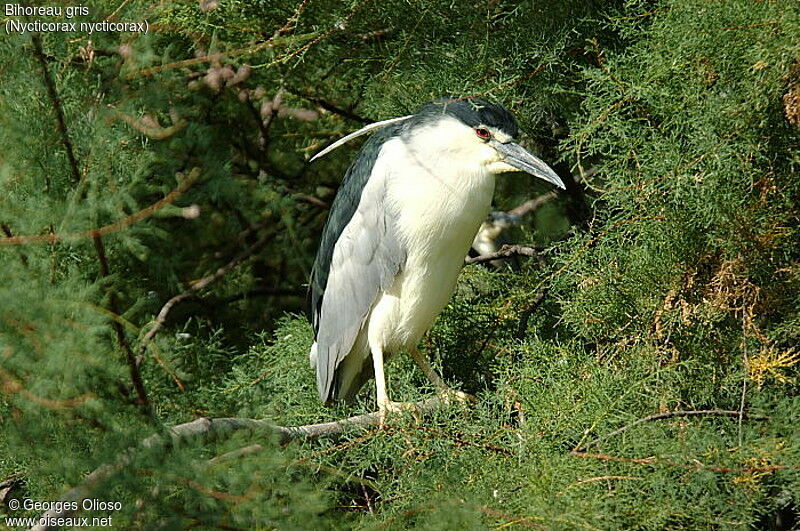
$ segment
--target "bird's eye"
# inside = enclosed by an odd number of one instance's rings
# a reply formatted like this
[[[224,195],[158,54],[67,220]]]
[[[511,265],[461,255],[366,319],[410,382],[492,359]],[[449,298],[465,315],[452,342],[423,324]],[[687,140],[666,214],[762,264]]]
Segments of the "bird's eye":
[[[475,131],[477,136],[482,139],[484,140],[488,140],[491,136],[489,131],[487,129],[481,128],[477,128]]]

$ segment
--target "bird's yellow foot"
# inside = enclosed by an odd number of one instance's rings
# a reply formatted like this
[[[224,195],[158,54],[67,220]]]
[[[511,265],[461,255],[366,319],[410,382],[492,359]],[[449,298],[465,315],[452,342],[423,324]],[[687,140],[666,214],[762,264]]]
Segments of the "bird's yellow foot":
[[[444,388],[439,391],[439,395],[442,401],[447,404],[455,402],[466,403],[470,403],[474,404],[478,402],[477,398],[470,394],[450,388]]]
[[[379,425],[382,427],[386,426],[386,420],[389,415],[395,415],[404,414],[410,412],[415,418],[419,419],[420,411],[416,404],[411,402],[396,402],[388,401],[379,404]]]

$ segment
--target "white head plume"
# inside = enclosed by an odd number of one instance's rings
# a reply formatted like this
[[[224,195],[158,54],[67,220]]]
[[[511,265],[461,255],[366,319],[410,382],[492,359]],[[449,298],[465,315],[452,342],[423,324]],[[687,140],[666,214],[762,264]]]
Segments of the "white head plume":
[[[403,121],[404,121],[415,115],[407,115],[402,117],[393,118],[369,124],[358,130],[338,140],[315,155],[309,160],[312,162],[317,159],[332,151],[351,140],[367,133],[375,129]]]

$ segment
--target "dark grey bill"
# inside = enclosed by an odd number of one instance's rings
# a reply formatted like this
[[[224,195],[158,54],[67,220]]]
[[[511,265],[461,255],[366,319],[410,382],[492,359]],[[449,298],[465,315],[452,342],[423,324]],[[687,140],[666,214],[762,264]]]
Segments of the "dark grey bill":
[[[498,143],[494,144],[504,161],[513,167],[549,182],[557,186],[562,189],[566,189],[564,183],[554,171],[544,162],[527,151],[519,145],[510,141],[509,143]]]

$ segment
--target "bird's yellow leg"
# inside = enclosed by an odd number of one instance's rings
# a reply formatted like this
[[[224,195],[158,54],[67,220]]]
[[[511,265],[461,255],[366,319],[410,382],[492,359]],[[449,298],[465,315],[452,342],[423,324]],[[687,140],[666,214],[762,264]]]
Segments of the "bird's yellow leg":
[[[416,346],[410,348],[410,354],[418,366],[438,391],[443,400],[447,402],[453,401],[466,402],[477,402],[477,399],[472,395],[450,388],[432,367],[424,355],[420,353]]]
[[[415,404],[408,402],[392,402],[389,398],[386,383],[383,352],[381,348],[371,348],[374,368],[374,374],[376,385],[376,399],[379,410],[380,418],[380,425],[384,427],[388,414],[407,412],[418,413],[418,409]]]

